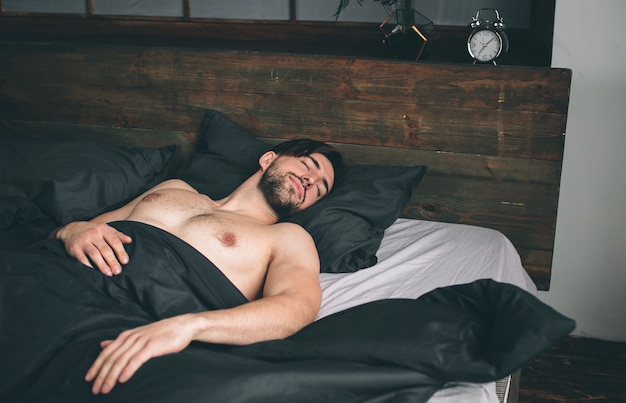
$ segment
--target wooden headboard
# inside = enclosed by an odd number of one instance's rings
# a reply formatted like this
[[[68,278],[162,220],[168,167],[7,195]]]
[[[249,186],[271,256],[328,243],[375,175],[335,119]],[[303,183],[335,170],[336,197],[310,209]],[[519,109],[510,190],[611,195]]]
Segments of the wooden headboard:
[[[404,217],[477,225],[496,229],[506,234],[519,251],[524,265],[540,289],[548,290],[549,284],[571,73],[568,69],[432,64],[386,60],[180,48],[24,42],[0,42],[0,137],[85,138],[120,144],[159,146],[174,143],[181,146],[180,159],[191,154],[203,109],[215,109],[257,134],[272,141],[306,136],[335,144],[352,164],[428,164],[429,171],[404,212]]]

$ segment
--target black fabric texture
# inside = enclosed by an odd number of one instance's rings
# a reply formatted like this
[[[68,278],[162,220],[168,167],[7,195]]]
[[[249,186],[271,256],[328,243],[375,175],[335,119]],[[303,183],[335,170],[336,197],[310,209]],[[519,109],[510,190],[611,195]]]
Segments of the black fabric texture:
[[[410,166],[351,166],[342,180],[337,182],[329,195],[313,206],[284,220],[301,225],[311,234],[317,246],[322,272],[352,272],[372,266],[377,262],[376,253],[385,231],[398,217],[406,205],[414,188],[419,184],[426,172],[426,165]],[[272,147],[217,111],[206,110],[198,135],[198,148],[187,167],[178,175],[199,191],[214,199],[221,199],[229,194],[259,168],[258,160],[262,154]]]
[[[76,357],[67,356],[66,349],[73,350],[76,343],[84,346],[84,355],[95,358],[99,350],[99,341],[116,337],[121,331],[180,314],[235,307],[248,301],[213,264],[193,248],[173,235],[151,226],[136,222],[114,222],[112,226],[132,237],[135,241],[125,247],[131,259],[120,276],[107,277],[69,257],[61,241],[47,240],[20,251],[6,251],[0,254],[0,351],[4,364],[0,371],[0,396],[10,397],[6,401],[15,401],[37,382],[40,372],[45,370],[50,360],[76,360]],[[21,371],[15,371],[14,365],[19,365]]]
[[[575,322],[559,313],[529,293],[514,285],[483,279],[471,283],[438,288],[416,299],[385,299],[357,306],[324,318],[286,340],[261,343],[235,349],[238,354],[271,360],[300,360],[313,355],[319,359],[360,360],[385,366],[399,363],[416,371],[444,381],[487,382],[499,379],[513,373],[575,328]]]
[[[420,182],[426,171],[426,166],[405,167],[396,166],[348,167],[346,174],[328,196],[307,209],[285,220],[301,225],[312,235],[319,253],[322,272],[352,272],[369,267],[377,263],[376,253],[380,245],[385,231],[398,217],[408,202],[413,188]]]
[[[31,200],[43,211],[62,225],[72,221],[90,219],[106,211],[121,206],[151,187],[166,179],[171,159],[175,152],[175,145],[158,148],[144,148],[125,146],[116,146],[84,141],[54,141],[11,139],[0,141],[0,197],[19,197]]]
[[[131,222],[116,222],[114,226],[134,238],[128,249],[131,258],[122,275],[110,278],[69,258],[59,241],[45,241],[26,251],[0,251],[0,388],[0,401],[23,402],[109,401],[158,402],[186,401],[193,402],[396,402],[401,401],[424,402],[447,381],[493,381],[519,368],[573,329],[573,322],[519,288],[489,280],[437,289],[415,300],[403,299],[376,301],[343,311],[317,321],[289,338],[239,347],[194,343],[182,352],[149,360],[127,383],[118,385],[108,396],[92,396],[84,375],[100,350],[99,341],[114,337],[123,330],[177,314],[232,307],[247,302],[242,294],[203,256],[178,238],[149,225]]]
[[[15,249],[22,248],[47,237],[58,225],[56,221],[47,214],[42,211],[33,201],[25,198],[13,197],[7,198],[0,198],[0,249]]]

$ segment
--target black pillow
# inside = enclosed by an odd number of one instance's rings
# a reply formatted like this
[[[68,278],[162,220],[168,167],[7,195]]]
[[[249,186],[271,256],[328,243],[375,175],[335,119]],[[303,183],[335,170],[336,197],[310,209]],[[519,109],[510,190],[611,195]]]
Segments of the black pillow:
[[[180,172],[179,177],[188,183],[201,193],[205,194],[215,200],[221,199],[227,196],[249,177],[259,169],[259,158],[267,151],[271,149],[270,145],[260,140],[243,128],[216,111],[206,110],[199,129],[197,150],[188,165]]]
[[[421,165],[412,167],[357,166],[348,168],[347,175],[336,183],[330,194],[310,208],[284,220],[300,224],[310,233],[316,244],[320,258],[321,272],[351,272],[371,266],[377,262],[376,253],[386,228],[394,222],[410,198],[412,190],[421,180],[427,169]],[[271,147],[218,112],[209,109],[205,113],[198,135],[198,150],[187,167],[181,172],[180,177],[211,198],[218,199],[225,197],[259,168],[258,158]]]
[[[385,231],[398,217],[408,202],[413,188],[420,182],[426,171],[426,166],[403,167],[397,166],[357,166],[348,168],[345,176],[333,189],[329,195],[309,208],[284,220],[300,224],[311,234],[319,251],[320,261],[323,272],[351,272],[374,265],[377,261],[376,254]]]
[[[60,224],[65,224],[72,221],[90,219],[106,211],[120,206],[166,178],[171,158],[175,152],[175,145],[158,148],[141,148],[126,146],[114,146],[82,141],[51,141],[13,139],[0,141],[0,197],[19,197],[31,200]]]

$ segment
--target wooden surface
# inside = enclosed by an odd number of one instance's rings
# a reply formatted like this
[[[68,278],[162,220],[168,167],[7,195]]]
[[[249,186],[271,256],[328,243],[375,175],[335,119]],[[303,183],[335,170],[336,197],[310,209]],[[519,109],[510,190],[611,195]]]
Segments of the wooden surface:
[[[612,403],[626,401],[626,343],[611,342],[579,337],[569,337],[556,345],[528,365],[521,373],[519,403],[566,403],[601,402]]]
[[[504,67],[417,63],[371,59],[198,49],[15,42],[0,42],[0,129],[5,136],[73,138],[96,138],[105,141],[157,146],[174,142],[182,145],[183,155],[190,155],[203,109],[217,109],[259,136],[272,140],[309,137],[336,144],[352,164],[428,164],[429,172],[415,192],[403,216],[484,226],[499,230],[508,236],[521,254],[524,265],[540,288],[548,290],[571,73],[565,69]]]

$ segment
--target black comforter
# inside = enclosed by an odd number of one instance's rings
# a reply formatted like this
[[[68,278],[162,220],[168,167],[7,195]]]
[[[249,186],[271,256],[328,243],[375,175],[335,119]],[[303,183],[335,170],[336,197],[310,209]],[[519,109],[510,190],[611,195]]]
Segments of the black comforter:
[[[183,313],[232,307],[247,301],[213,264],[184,242],[154,227],[134,222],[118,222],[113,225],[135,239],[128,249],[131,258],[122,275],[110,278],[69,258],[59,241],[43,241],[27,248],[11,247],[0,251],[0,402],[86,402],[90,401],[179,402],[424,402],[447,381],[485,382],[495,380],[514,371],[573,329],[573,323],[521,289],[489,280],[437,289],[415,300],[385,300],[362,305],[317,321],[290,338],[239,347],[194,343],[182,352],[149,360],[126,384],[117,385],[110,395],[92,396],[83,376],[100,351],[99,341],[116,337],[122,330]]]

